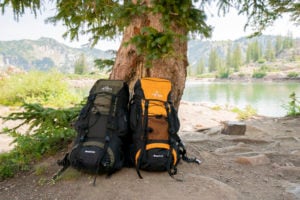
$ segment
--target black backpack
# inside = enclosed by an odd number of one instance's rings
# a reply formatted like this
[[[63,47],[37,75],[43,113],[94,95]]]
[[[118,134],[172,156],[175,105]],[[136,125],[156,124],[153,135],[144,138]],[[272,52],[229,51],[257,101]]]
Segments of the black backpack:
[[[133,141],[133,149],[131,154],[132,160],[141,179],[140,169],[150,171],[168,171],[169,175],[173,177],[177,171],[176,167],[181,158],[186,161],[200,163],[200,161],[196,159],[191,159],[187,157],[185,147],[177,133],[179,129],[180,125],[176,109],[175,109],[171,100],[171,83],[169,80],[157,78],[142,78],[135,83],[134,90],[134,95],[130,103],[130,126],[132,131]]]
[[[62,170],[70,166],[82,171],[97,174],[107,173],[109,175],[122,168],[125,164],[125,155],[128,149],[127,143],[128,145],[130,139],[129,134],[129,114],[128,110],[129,96],[129,90],[127,84],[120,80],[109,80],[99,79],[90,90],[86,105],[82,109],[74,126],[77,133],[72,150],[66,155],[64,159],[57,163],[65,167]]]

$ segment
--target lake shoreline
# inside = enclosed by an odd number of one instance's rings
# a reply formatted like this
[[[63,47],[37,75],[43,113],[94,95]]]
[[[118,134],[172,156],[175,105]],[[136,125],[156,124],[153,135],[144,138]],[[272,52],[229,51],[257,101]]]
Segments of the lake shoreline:
[[[286,116],[288,112],[287,107],[289,103],[292,99],[290,99],[290,94],[295,93],[298,97],[300,93],[300,87],[299,82],[295,81],[233,81],[221,79],[200,79],[188,78],[186,82],[184,93],[182,99],[183,100],[191,102],[207,102],[216,105],[237,108],[244,111],[247,107],[256,110],[258,115],[272,117],[281,117]]]
[[[202,78],[192,77],[188,77],[187,76],[186,81],[191,81],[208,82],[233,82],[248,83],[255,82],[253,83],[260,82],[289,82],[294,83],[292,82],[299,83],[300,83],[300,77],[294,78],[268,78],[270,77],[263,78]]]
[[[255,78],[229,78],[225,79],[217,78],[204,78],[190,77],[186,77],[186,82],[196,81],[199,82],[222,82],[226,83],[230,82],[243,83],[253,83],[268,82],[289,83],[300,83],[300,77],[294,78],[263,78],[259,79]],[[86,78],[82,78],[84,79],[68,79],[64,80],[68,83],[69,86],[76,88],[92,87],[92,85],[99,79]]]

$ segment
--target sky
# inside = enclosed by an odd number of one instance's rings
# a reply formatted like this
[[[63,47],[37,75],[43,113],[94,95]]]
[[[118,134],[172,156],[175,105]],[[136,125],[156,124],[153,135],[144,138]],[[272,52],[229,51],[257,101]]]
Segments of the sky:
[[[35,40],[44,37],[49,37],[69,46],[78,48],[88,43],[88,36],[80,36],[78,41],[70,41],[67,37],[65,40],[62,36],[66,29],[60,24],[55,25],[51,24],[47,24],[43,21],[55,13],[54,9],[48,9],[41,14],[38,14],[36,18],[32,13],[28,12],[20,18],[18,22],[14,20],[13,13],[10,9],[7,9],[4,15],[0,15],[0,40],[3,41],[27,39]],[[250,28],[246,33],[244,30],[244,25],[246,21],[246,18],[242,16],[238,16],[236,12],[232,11],[225,17],[212,16],[212,14],[208,14],[208,23],[214,27],[214,29],[211,40],[234,40],[251,34]],[[280,35],[285,36],[288,32],[292,32],[293,37],[300,37],[300,26],[296,26],[291,22],[288,21],[288,17],[285,17],[275,22],[273,26],[267,29],[262,33],[269,35]],[[101,41],[94,47],[103,50],[113,49],[117,50],[120,44],[121,40],[119,37],[118,39],[111,41]],[[213,13],[213,8],[210,12]]]

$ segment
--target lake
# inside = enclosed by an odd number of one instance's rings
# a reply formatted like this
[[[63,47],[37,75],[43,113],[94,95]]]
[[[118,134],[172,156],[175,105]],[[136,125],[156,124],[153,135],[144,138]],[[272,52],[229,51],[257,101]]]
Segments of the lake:
[[[297,97],[300,97],[300,84],[295,82],[234,82],[236,81],[228,82],[229,81],[222,82],[187,80],[182,100],[193,102],[200,102],[220,105],[223,106],[234,106],[243,109],[248,105],[255,109],[259,115],[274,117],[281,117],[287,115],[287,111],[282,105],[287,105],[290,100],[289,96],[293,92],[295,92]],[[84,87],[76,88],[76,92],[80,93],[83,96],[87,96],[93,82]]]
[[[275,117],[281,117],[287,115],[287,110],[282,106],[287,104],[291,100],[289,97],[292,92],[295,92],[298,98],[300,94],[300,84],[293,82],[249,82],[245,83],[237,82],[207,82],[191,80],[187,80],[186,85],[182,99],[186,101],[197,102],[202,102],[215,104],[223,106],[229,105],[239,107],[237,108],[244,109],[248,104],[257,111],[257,114],[266,116]]]

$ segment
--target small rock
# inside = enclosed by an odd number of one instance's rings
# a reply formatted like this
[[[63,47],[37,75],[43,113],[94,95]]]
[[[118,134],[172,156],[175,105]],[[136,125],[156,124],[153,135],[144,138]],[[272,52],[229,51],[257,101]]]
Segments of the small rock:
[[[230,135],[245,135],[246,130],[246,126],[245,122],[237,121],[226,121],[228,122],[223,122],[224,126],[224,127],[221,133],[223,134]]]
[[[221,132],[221,128],[219,127],[214,127],[209,129],[206,131],[207,136],[208,135],[215,135],[220,133]]]
[[[282,166],[277,169],[277,170],[282,173],[285,177],[288,176],[290,176],[296,178],[300,178],[300,167],[292,166]]]
[[[269,164],[270,163],[270,159],[265,155],[263,154],[261,154],[259,155],[247,157],[238,157],[236,160],[237,163],[242,164],[248,164],[254,166]]]

